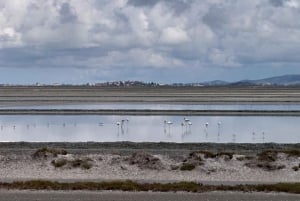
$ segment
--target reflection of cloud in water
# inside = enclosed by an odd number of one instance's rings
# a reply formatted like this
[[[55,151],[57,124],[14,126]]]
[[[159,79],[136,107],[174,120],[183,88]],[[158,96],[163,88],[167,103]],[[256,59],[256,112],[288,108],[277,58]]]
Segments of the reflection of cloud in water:
[[[298,134],[300,127],[299,121],[300,117],[209,117],[193,116],[188,118],[192,123],[191,128],[182,126],[183,117],[179,116],[83,116],[23,116],[20,115],[16,116],[0,116],[0,141],[101,141],[128,141],[143,142],[141,141],[156,142],[164,141],[173,142],[230,142],[234,141],[239,142],[246,142],[250,143],[255,142],[261,143],[262,142],[293,143],[300,142],[300,137]],[[166,127],[168,133],[164,133],[164,120],[174,123],[169,125],[170,129]],[[120,121],[128,119],[128,124],[124,121],[123,126],[123,132],[121,132],[121,125],[117,126],[116,123]],[[182,132],[191,129],[190,133],[185,135]],[[205,137],[204,129],[207,129],[208,137]],[[206,122],[210,125],[206,128]],[[218,122],[222,122],[219,127]],[[104,124],[99,126],[99,122]]]

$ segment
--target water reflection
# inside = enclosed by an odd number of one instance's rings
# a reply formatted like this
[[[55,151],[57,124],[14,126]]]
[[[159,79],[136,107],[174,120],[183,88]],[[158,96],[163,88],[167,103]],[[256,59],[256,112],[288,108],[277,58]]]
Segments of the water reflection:
[[[299,117],[240,117],[200,116],[184,117],[178,116],[33,116],[0,116],[0,141],[61,141],[97,141],[101,142],[108,141],[161,142],[159,141],[172,142],[208,142],[255,143],[274,142],[281,143],[295,143],[300,142],[300,137],[297,132],[300,130]]]

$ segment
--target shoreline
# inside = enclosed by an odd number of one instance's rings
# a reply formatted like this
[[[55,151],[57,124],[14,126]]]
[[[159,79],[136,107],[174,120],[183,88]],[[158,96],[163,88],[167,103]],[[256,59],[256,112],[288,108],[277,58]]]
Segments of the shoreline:
[[[125,181],[130,180],[133,182],[146,183],[150,182],[164,184],[171,182],[190,182],[203,183],[206,185],[213,184],[240,185],[262,184],[291,183],[298,182],[300,179],[299,163],[300,153],[300,144],[210,144],[201,143],[195,144],[157,143],[132,143],[128,142],[110,143],[36,143],[21,142],[17,143],[0,143],[0,181],[22,181],[41,180],[55,182],[84,182]]]
[[[146,109],[0,109],[0,115],[109,115],[132,116],[154,116],[158,115],[161,116],[175,116],[173,115],[180,116],[300,116],[300,110],[164,110],[156,109],[158,110]]]

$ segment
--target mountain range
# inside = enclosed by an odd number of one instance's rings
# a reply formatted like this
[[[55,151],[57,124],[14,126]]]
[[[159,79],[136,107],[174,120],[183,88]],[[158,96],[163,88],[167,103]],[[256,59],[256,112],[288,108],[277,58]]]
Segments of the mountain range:
[[[197,85],[210,86],[256,86],[300,86],[300,75],[285,75],[281,76],[271,77],[267,78],[254,80],[243,80],[235,82],[228,82],[220,80],[216,80],[207,82],[200,83]]]

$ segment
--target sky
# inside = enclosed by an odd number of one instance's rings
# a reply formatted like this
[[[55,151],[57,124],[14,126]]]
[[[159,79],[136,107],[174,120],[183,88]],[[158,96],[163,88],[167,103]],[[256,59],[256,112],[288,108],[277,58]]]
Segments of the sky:
[[[73,84],[92,83],[119,80],[128,80],[151,81],[163,83],[186,82],[200,82],[212,80],[238,81],[244,79],[256,79],[287,74],[300,74],[300,0],[41,0],[0,0],[0,83],[17,84],[32,84],[38,82],[47,84],[58,83]]]

